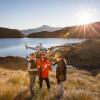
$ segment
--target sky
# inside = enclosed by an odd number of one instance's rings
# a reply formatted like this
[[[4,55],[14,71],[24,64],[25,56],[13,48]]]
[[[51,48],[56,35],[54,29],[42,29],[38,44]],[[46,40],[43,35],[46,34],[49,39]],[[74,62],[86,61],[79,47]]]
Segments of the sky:
[[[81,24],[81,22],[85,20],[85,21],[92,22],[100,21],[100,0],[0,0],[0,27],[4,27],[18,29],[28,29],[42,26],[43,25],[47,25],[55,27],[63,27],[77,25]],[[86,15],[85,17],[83,16]]]

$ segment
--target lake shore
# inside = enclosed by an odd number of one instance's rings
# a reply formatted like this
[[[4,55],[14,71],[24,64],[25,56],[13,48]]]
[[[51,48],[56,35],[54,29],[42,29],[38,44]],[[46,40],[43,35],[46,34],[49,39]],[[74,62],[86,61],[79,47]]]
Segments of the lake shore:
[[[16,70],[26,70],[27,68],[27,60],[26,59],[21,57],[8,56],[6,57],[0,57],[0,67],[2,68]]]
[[[15,38],[11,38],[7,39],[0,39],[0,56],[4,56],[2,57],[9,56],[16,56],[23,57],[25,58],[27,53],[27,55],[31,52],[36,52],[30,49],[26,49],[25,44],[26,42],[27,46],[33,47],[41,45],[39,44],[41,43],[43,47],[48,48],[53,47],[51,46],[56,46],[64,44],[68,44],[77,43],[84,41],[84,39],[72,39],[58,38],[33,38],[35,39],[29,38],[19,38],[21,39],[17,38],[16,39]]]

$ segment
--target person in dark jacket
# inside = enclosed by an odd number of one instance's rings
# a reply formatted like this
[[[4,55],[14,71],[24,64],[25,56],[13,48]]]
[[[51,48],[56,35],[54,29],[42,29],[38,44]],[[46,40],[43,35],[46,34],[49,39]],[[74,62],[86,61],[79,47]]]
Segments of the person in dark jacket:
[[[33,98],[34,94],[34,85],[37,74],[37,69],[36,62],[36,58],[34,53],[32,53],[29,55],[28,66],[28,70],[30,82],[29,88],[30,90],[30,98]]]
[[[57,65],[56,69],[56,73],[57,85],[58,83],[56,95],[57,100],[61,99],[62,95],[63,96],[64,91],[63,84],[65,80],[66,82],[66,60],[63,58],[61,53],[56,53],[54,57],[54,58],[56,61],[55,65],[56,63]]]

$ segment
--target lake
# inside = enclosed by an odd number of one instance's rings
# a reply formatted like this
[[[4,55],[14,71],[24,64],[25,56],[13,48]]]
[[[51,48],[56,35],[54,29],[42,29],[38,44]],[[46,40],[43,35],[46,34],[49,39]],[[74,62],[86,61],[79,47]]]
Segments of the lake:
[[[2,57],[7,56],[15,56],[26,57],[26,53],[27,55],[31,52],[35,52],[31,50],[26,50],[25,45],[25,41],[27,44],[27,45],[31,46],[35,46],[40,44],[41,43],[44,47],[49,48],[49,47],[61,45],[66,44],[78,43],[84,41],[84,39],[72,39],[58,38],[11,38],[13,39],[10,38],[6,39],[0,39],[0,56],[4,56]]]

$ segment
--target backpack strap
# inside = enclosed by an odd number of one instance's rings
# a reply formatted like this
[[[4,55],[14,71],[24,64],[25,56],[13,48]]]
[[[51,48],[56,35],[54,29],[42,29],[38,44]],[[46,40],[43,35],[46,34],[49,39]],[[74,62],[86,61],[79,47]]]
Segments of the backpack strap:
[[[63,60],[67,66],[67,63],[64,57]]]

